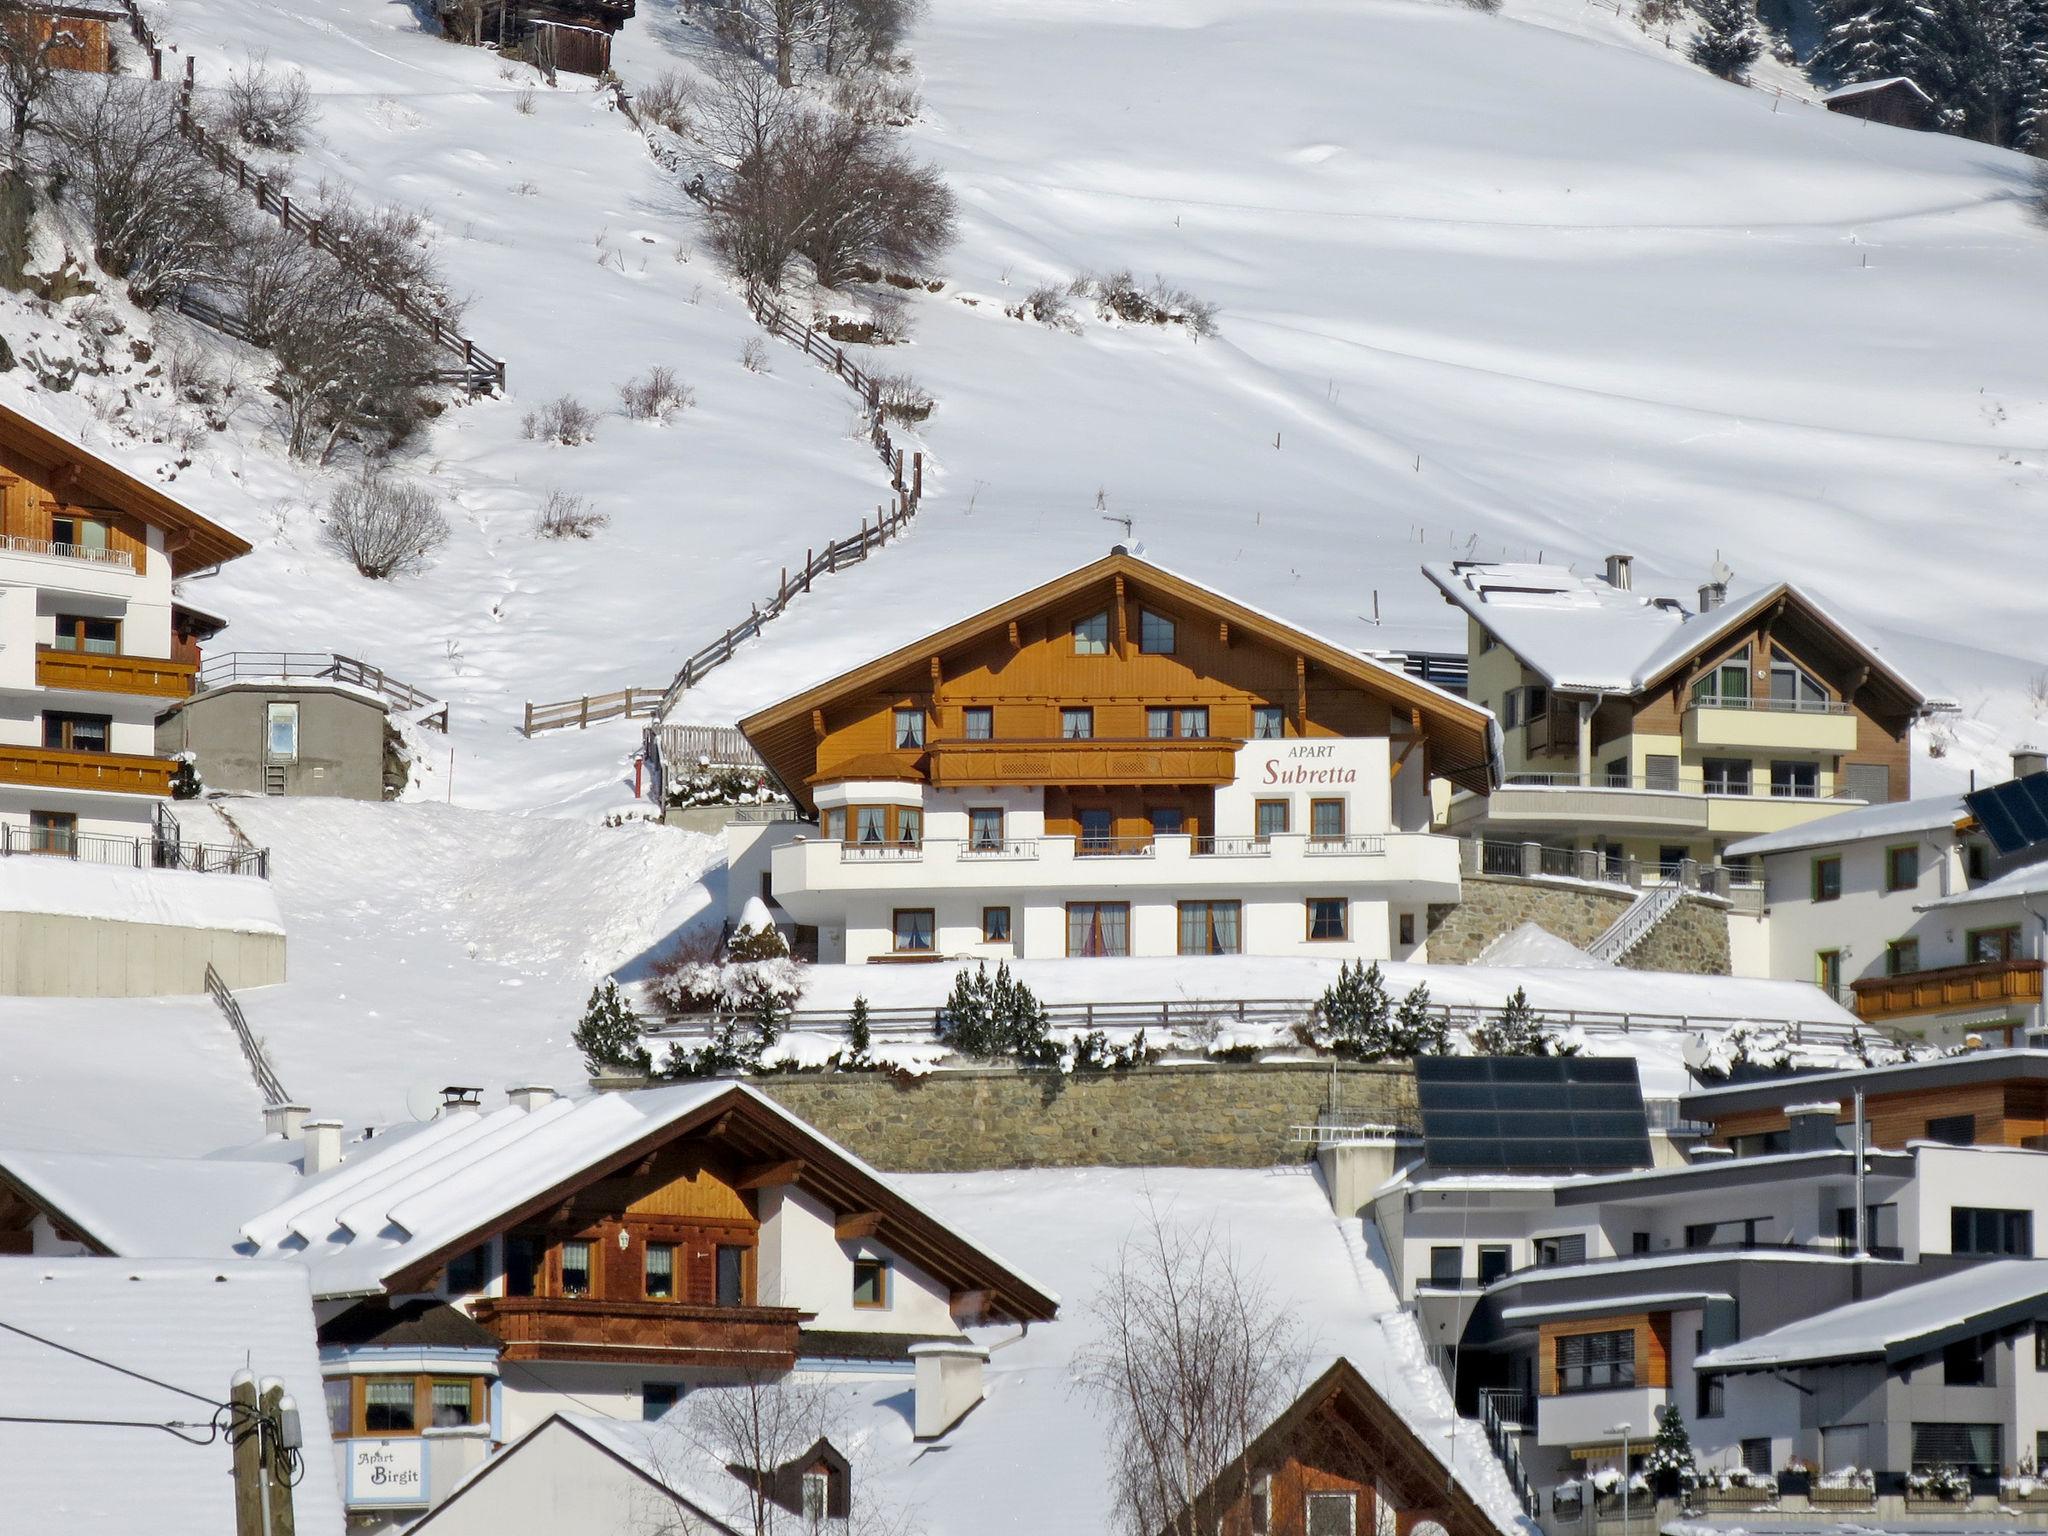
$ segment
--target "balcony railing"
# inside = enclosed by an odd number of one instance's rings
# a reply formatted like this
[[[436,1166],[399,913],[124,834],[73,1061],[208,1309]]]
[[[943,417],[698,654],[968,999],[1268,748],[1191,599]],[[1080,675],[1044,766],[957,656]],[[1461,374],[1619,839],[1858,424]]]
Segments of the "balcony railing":
[[[2044,996],[2043,976],[2048,964],[2035,959],[2016,959],[1951,966],[1852,981],[1853,1007],[1861,1020],[1878,1021],[1961,1008],[2038,1004]]]
[[[1583,775],[1573,772],[1530,772],[1508,775],[1503,787],[1639,791],[1706,796],[1769,799],[1855,799],[1839,784],[1832,794],[1822,795],[1817,785],[1774,784],[1765,779],[1753,779],[1746,784],[1710,783],[1703,780],[1688,784],[1671,774],[1639,775],[1596,773]]]
[[[923,858],[923,843],[916,841],[847,841],[840,845],[840,862],[914,862]]]
[[[137,868],[176,868],[201,872],[245,874],[268,877],[268,850],[245,845],[240,847],[83,833],[58,828],[18,826],[0,822],[0,856],[39,856],[92,864]]]
[[[36,654],[36,681],[42,687],[182,699],[193,691],[196,665],[167,659],[66,650],[39,645]]]
[[[1191,854],[1197,857],[1270,857],[1272,852],[1271,839],[1256,837],[1233,836],[1227,837],[1208,836],[1191,838]]]
[[[1150,836],[1109,837],[1092,837],[1084,835],[1073,840],[1075,857],[1153,857],[1155,842]]]
[[[1841,715],[1850,713],[1850,705],[1839,700],[1783,699],[1772,697],[1693,699],[1688,707],[1701,710],[1727,710],[1824,715]]]
[[[19,535],[0,535],[0,550],[11,552],[62,558],[104,565],[131,572],[135,569],[131,552],[114,548],[90,547]]]
[[[172,760],[146,756],[0,744],[0,782],[51,788],[117,792],[162,797],[168,794],[176,765]]]
[[[1273,839],[1257,837],[1187,837],[1180,833],[1120,837],[1050,836],[1039,838],[846,842],[838,843],[841,863],[899,863],[924,861],[929,847],[937,859],[956,853],[960,861],[1037,860],[1045,849],[1057,854],[1069,848],[1075,858],[1154,858],[1160,853],[1162,842],[1184,837],[1190,857],[1200,859],[1272,858],[1277,848]],[[1310,856],[1380,857],[1387,853],[1387,838],[1381,834],[1286,839]],[[1497,845],[1518,852],[1520,845]]]
[[[474,1319],[504,1342],[506,1362],[569,1361],[787,1371],[795,1365],[803,1312],[795,1308],[707,1306],[680,1302],[603,1300],[594,1298],[492,1297],[471,1304]]]
[[[1310,837],[1305,851],[1311,856],[1351,854],[1360,855],[1377,855],[1385,852],[1385,840],[1383,836],[1371,835],[1349,835],[1343,836]]]
[[[1038,857],[1037,839],[975,838],[961,846],[960,858],[978,860],[1034,859]]]

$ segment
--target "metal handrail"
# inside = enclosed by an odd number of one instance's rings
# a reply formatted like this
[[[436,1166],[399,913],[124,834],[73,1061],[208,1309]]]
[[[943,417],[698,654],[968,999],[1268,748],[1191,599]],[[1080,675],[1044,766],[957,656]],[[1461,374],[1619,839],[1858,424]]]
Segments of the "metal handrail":
[[[1692,698],[1687,707],[1696,710],[1718,709],[1725,710],[1839,715],[1850,713],[1850,707],[1846,702],[1826,699],[1820,700],[1780,699],[1766,695],[1744,699],[1718,698],[1710,699]]]
[[[1308,838],[1306,850],[1310,855],[1356,854],[1380,855],[1386,852],[1386,838],[1380,835],[1350,835],[1330,837],[1319,837],[1312,835]]]
[[[214,873],[248,874],[263,878],[268,875],[268,850],[246,846],[211,845],[159,838],[137,838],[45,828],[24,828],[0,822],[0,857],[17,856],[52,858],[97,865],[136,868],[172,868]]]
[[[1817,787],[1812,794],[1789,793],[1773,790],[1765,779],[1763,787],[1744,790],[1708,787],[1703,780],[1692,787],[1664,777],[1601,773],[1559,772],[1525,772],[1507,775],[1503,788],[1526,788],[1628,791],[1725,798],[1852,800],[1863,803],[1862,798],[1848,793],[1839,782],[1832,794],[1821,794]]]
[[[238,1002],[213,964],[208,962],[204,977],[205,987],[227,1020],[267,1104],[287,1104],[292,1102],[270,1063],[262,1046],[253,1033]]]
[[[92,547],[21,535],[0,535],[0,549],[21,553],[50,556],[116,566],[133,572],[134,562],[132,554],[126,550]]]

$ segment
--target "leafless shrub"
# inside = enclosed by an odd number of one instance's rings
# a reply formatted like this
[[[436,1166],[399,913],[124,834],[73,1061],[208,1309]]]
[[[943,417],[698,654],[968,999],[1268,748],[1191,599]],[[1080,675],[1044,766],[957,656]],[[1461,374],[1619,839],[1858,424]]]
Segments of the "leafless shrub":
[[[694,391],[689,386],[680,382],[670,368],[656,365],[643,375],[617,387],[623,413],[629,418],[667,423],[679,412],[695,405]]]
[[[1634,18],[1641,31],[1650,32],[1666,30],[1678,24],[1686,14],[1685,0],[1636,0]]]
[[[678,70],[667,70],[634,94],[633,105],[641,120],[654,123],[679,136],[687,135],[690,130],[694,91],[690,83]]]
[[[864,122],[897,127],[906,126],[915,121],[923,104],[914,87],[906,81],[878,72],[863,72],[836,82],[831,97],[834,106],[844,114]]]
[[[1198,339],[1216,334],[1218,308],[1157,276],[1151,286],[1142,288],[1128,270],[1119,270],[1102,277],[1083,275],[1075,279],[1069,290],[1077,296],[1091,296],[1103,318],[1135,324],[1180,324]]]
[[[1069,301],[1069,290],[1048,282],[1033,288],[1019,304],[1007,308],[1005,313],[1016,319],[1034,321],[1055,329],[1078,330]]]
[[[415,304],[436,311],[447,325],[458,323],[466,305],[449,290],[434,244],[431,226],[423,214],[393,204],[362,206],[345,190],[323,185],[320,190],[319,213],[323,234],[321,242],[336,252],[341,265],[380,287],[405,292]]]
[[[769,99],[760,77],[728,67],[718,74],[706,101],[707,137],[723,180],[715,207],[707,212],[713,249],[736,275],[775,286],[796,257],[807,259],[819,284],[840,287],[864,267],[895,271],[915,271],[931,263],[954,239],[955,203],[936,168],[916,163],[889,142],[882,127],[846,115]]]
[[[526,414],[522,422],[522,435],[529,439],[551,441],[564,446],[577,446],[594,438],[599,414],[571,396],[564,394]]]
[[[536,111],[536,93],[533,87],[527,86],[515,94],[513,105],[515,111],[522,115],[533,115]]]
[[[536,184],[528,179],[515,184],[511,189],[516,195],[530,197],[538,195],[538,188]]]
[[[2037,718],[2048,717],[2048,670],[2033,674],[2028,683],[2028,695],[2032,711]]]
[[[168,85],[113,75],[71,77],[52,89],[45,109],[51,174],[63,201],[78,211],[89,229],[96,259],[107,272],[125,281],[136,303],[152,308],[191,282],[218,281],[226,274],[247,230],[242,211],[200,147],[178,130],[176,98]]]
[[[928,418],[935,407],[935,399],[908,374],[881,375],[875,379],[878,408],[885,417],[908,424],[920,422]]]
[[[291,155],[302,148],[317,112],[306,77],[296,70],[273,74],[264,55],[249,56],[242,69],[232,72],[207,113],[209,127],[258,148]]]
[[[874,293],[869,300],[871,334],[875,345],[898,345],[908,340],[912,329],[908,302],[899,294],[884,291]]]
[[[767,350],[759,338],[749,338],[742,346],[739,355],[741,366],[751,373],[761,374],[769,371]]]
[[[204,346],[192,340],[180,338],[171,342],[164,355],[164,383],[175,398],[192,404],[209,405],[217,403],[226,391],[227,382]]]
[[[336,489],[330,500],[322,536],[364,576],[377,580],[424,570],[449,536],[448,524],[430,490],[416,482],[394,479],[376,465],[366,465],[360,473]]]
[[[1271,1295],[1212,1225],[1178,1227],[1153,1207],[1121,1247],[1094,1309],[1098,1338],[1079,1358],[1079,1386],[1099,1404],[1106,1422],[1111,1483],[1120,1526],[1132,1536],[1207,1536],[1219,1528],[1221,1512],[1249,1496],[1252,1470],[1240,1462],[1234,1481],[1225,1474],[1299,1389],[1304,1356],[1300,1324]]]
[[[585,498],[557,489],[549,489],[542,507],[535,514],[533,530],[537,537],[551,539],[589,539],[609,524],[609,516],[586,506]]]

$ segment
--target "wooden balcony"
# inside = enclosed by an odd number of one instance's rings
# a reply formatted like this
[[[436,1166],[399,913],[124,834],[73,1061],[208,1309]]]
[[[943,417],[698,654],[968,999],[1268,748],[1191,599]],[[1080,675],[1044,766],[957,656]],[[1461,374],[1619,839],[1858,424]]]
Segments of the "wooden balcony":
[[[479,1299],[471,1305],[472,1317],[504,1342],[506,1362],[558,1361],[788,1370],[796,1363],[800,1322],[807,1314],[792,1308],[722,1307],[659,1301],[620,1301],[585,1298],[501,1297]]]
[[[2006,1004],[2021,1007],[2039,1003],[2043,997],[2043,974],[2048,964],[2038,960],[2018,959],[1946,967],[1853,981],[1854,1009],[1860,1019],[1875,1022]]]
[[[36,662],[36,680],[40,687],[80,690],[166,698],[184,698],[193,691],[196,665],[167,659],[79,652],[38,646]]]
[[[169,759],[136,755],[79,751],[18,745],[0,744],[0,783],[64,789],[128,793],[160,797],[168,796],[176,763]]]
[[[1030,740],[950,740],[934,742],[930,749],[930,782],[937,787],[999,786],[1224,785],[1235,778],[1235,753],[1242,743],[1234,739],[1088,739]]]

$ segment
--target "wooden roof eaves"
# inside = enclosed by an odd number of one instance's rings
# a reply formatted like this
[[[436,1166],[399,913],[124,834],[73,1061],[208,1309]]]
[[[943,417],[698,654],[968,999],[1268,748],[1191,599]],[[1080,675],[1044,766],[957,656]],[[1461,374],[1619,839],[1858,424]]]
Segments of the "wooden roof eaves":
[[[1917,713],[1928,705],[1928,699],[1866,643],[1790,583],[1778,582],[1753,594],[1737,606],[1736,614],[1723,620],[1702,637],[1701,643],[1644,678],[1636,696],[1648,695],[1708,650],[1731,643],[1754,619],[1773,606],[1795,606],[1800,616],[1870,665],[1870,683],[1885,684],[1909,710]]]
[[[179,576],[250,553],[252,546],[237,535],[59,433],[4,405],[0,405],[0,441],[39,461],[76,466],[80,488],[97,494],[93,504],[108,504],[168,533],[187,534],[183,548],[169,553],[174,574]]]
[[[4,1169],[0,1167],[0,1188],[12,1193],[25,1204],[40,1212],[60,1234],[83,1244],[98,1256],[107,1257],[118,1256],[115,1249],[94,1233],[90,1227],[70,1215],[52,1201]]]
[[[812,711],[874,686],[907,669],[925,670],[931,658],[998,633],[1011,621],[1081,593],[1094,583],[1124,574],[1270,645],[1285,648],[1363,688],[1387,694],[1405,707],[1421,709],[1435,729],[1449,736],[1465,730],[1477,752],[1470,763],[1451,764],[1446,777],[1478,772],[1481,780],[1466,787],[1491,788],[1490,714],[1478,706],[1415,681],[1395,669],[1347,651],[1129,554],[1112,553],[740,720],[739,728],[774,770],[770,734],[808,719]]]

